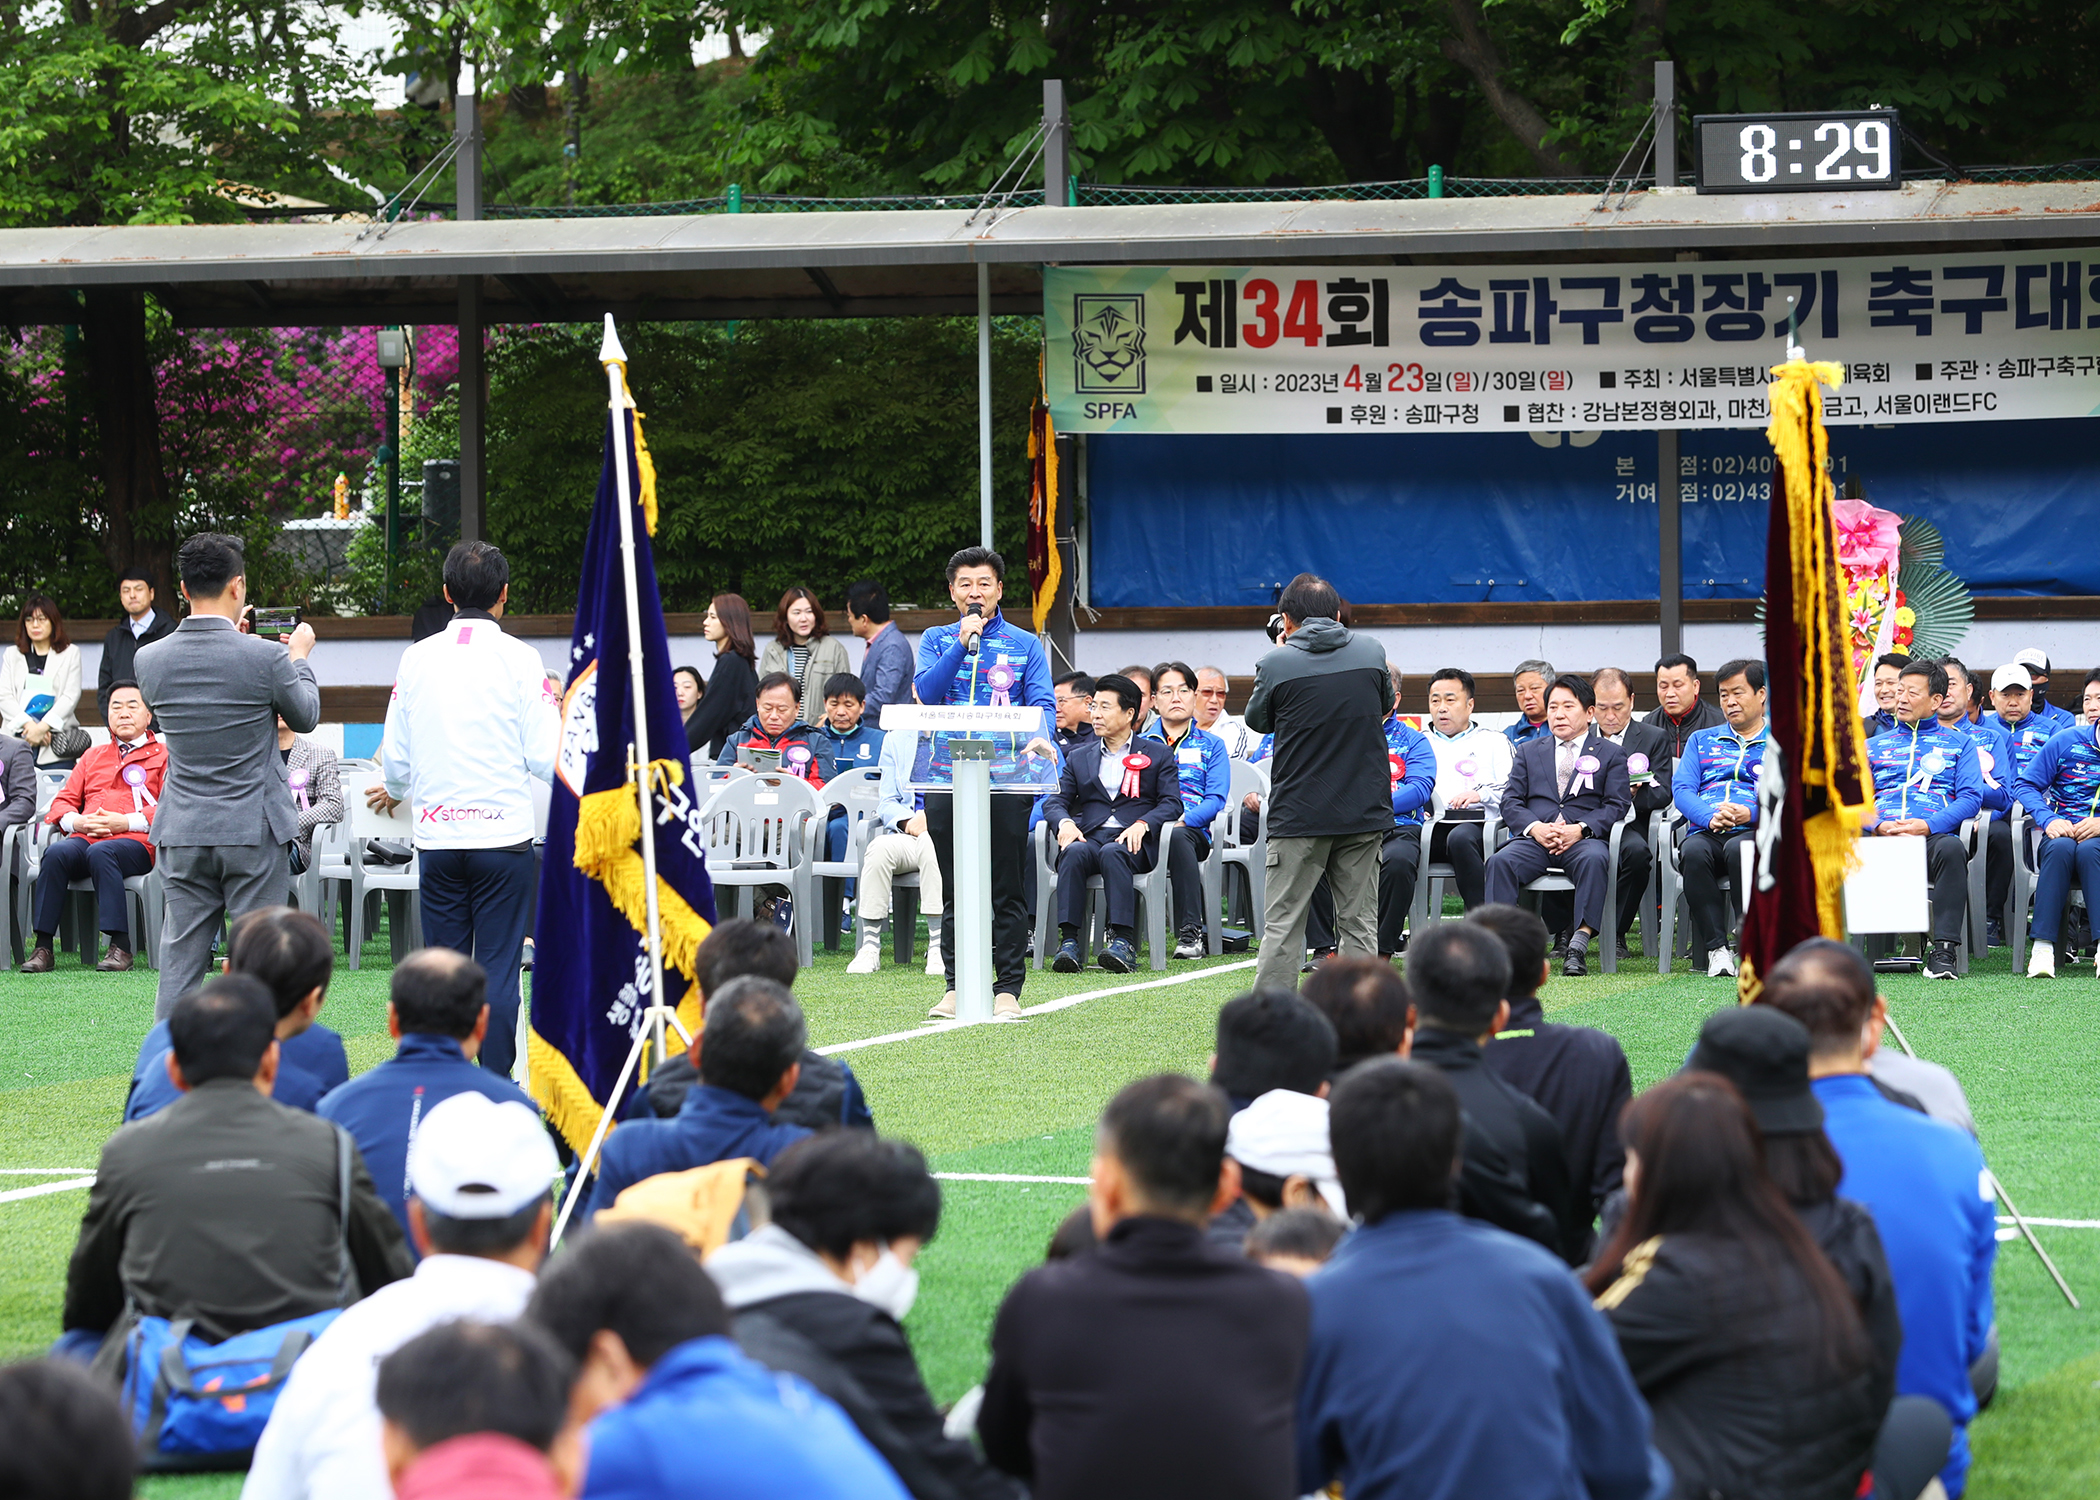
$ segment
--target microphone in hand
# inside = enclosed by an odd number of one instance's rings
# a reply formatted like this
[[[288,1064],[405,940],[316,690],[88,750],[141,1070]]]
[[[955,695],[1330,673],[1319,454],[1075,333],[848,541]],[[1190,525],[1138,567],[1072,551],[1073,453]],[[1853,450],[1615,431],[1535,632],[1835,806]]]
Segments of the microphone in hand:
[[[970,635],[966,648],[966,655],[973,658],[978,655],[981,647],[982,629]],[[965,618],[983,618],[982,606],[973,603],[965,610]]]

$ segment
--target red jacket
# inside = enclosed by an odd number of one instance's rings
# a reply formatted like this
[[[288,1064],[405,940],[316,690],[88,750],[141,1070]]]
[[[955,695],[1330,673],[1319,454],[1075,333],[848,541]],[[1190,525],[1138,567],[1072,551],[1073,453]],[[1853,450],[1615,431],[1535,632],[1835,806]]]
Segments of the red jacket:
[[[166,745],[149,731],[139,747],[123,755],[114,741],[94,746],[80,759],[64,787],[55,795],[46,820],[56,828],[67,814],[87,812],[141,812],[149,827],[156,813],[167,767]],[[83,831],[75,836],[95,841],[107,837],[131,838],[151,847],[147,831],[137,831],[111,835],[92,835]],[[144,769],[144,783],[135,787],[124,778],[134,766]]]

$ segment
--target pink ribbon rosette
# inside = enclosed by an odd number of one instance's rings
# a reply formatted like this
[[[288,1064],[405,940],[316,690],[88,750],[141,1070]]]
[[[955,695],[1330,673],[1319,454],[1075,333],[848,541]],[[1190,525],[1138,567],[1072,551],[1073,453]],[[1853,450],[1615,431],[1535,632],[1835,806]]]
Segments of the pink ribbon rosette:
[[[1646,755],[1636,752],[1627,757],[1630,779],[1637,781],[1646,781],[1651,779],[1651,761]]]
[[[300,809],[306,811],[311,809],[309,789],[310,783],[310,772],[303,768],[291,772],[288,778],[288,784]]]
[[[1151,766],[1151,759],[1143,754],[1133,754],[1123,758],[1121,763],[1124,770],[1119,792],[1125,798],[1137,798],[1141,790],[1140,773]]]
[[[989,706],[1000,707],[1011,706],[1010,691],[1014,684],[1016,674],[1010,666],[999,664],[990,668],[986,675],[986,680],[992,690]]]
[[[812,759],[812,753],[808,747],[798,745],[789,748],[784,755],[792,774],[807,780],[809,766]]]

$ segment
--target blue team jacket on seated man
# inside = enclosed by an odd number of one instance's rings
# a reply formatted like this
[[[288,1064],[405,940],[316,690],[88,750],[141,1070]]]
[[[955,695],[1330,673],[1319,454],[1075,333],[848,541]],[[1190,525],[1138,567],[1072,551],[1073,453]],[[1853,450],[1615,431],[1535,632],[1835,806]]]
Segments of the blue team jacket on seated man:
[[[999,610],[994,612],[984,627],[977,656],[971,657],[960,638],[960,622],[933,627],[921,636],[915,685],[921,704],[985,706],[1000,703],[1056,710],[1048,659],[1038,638],[1012,625]]]
[[[1395,827],[1417,827],[1423,822],[1423,812],[1434,796],[1437,766],[1434,748],[1424,734],[1406,723],[1396,713],[1385,721],[1384,730],[1387,746]]]
[[[2016,777],[2014,757],[2004,731],[1993,724],[1961,720],[1951,726],[1967,733],[1976,744],[1982,795],[1982,807],[1996,815],[2009,815],[2012,805],[2012,787]]]
[[[1709,830],[1715,811],[1724,802],[1750,809],[1752,826],[1759,811],[1758,783],[1769,738],[1768,720],[1755,736],[1746,740],[1727,724],[1696,731],[1686,742],[1673,770],[1672,790],[1674,805],[1694,829]]]
[[[1974,740],[1963,730],[1946,727],[1934,719],[1899,727],[1868,742],[1867,748],[1879,819],[1923,819],[1932,834],[1951,834],[1981,810],[1984,789]]]
[[[2051,736],[2021,771],[2015,785],[2015,795],[2039,828],[2059,818],[2075,823],[2100,814],[2100,728],[2079,725]]]
[[[811,743],[823,781],[827,783],[842,773],[854,770],[878,768],[885,736],[882,730],[865,718],[849,733],[841,733],[831,726],[828,719],[816,725]]]
[[[1191,722],[1179,743],[1166,741],[1164,728],[1155,721],[1160,742],[1168,745],[1174,756],[1181,795],[1185,809],[1182,823],[1196,833],[1208,835],[1218,814],[1223,811],[1229,797],[1231,780],[1230,759],[1223,739]]]
[[[2011,756],[2011,767],[2007,775],[2016,780],[2043,746],[2065,727],[2031,714],[2015,725],[2007,725],[1999,714],[1994,712],[1983,716],[1981,725],[1999,732],[2006,740]]]

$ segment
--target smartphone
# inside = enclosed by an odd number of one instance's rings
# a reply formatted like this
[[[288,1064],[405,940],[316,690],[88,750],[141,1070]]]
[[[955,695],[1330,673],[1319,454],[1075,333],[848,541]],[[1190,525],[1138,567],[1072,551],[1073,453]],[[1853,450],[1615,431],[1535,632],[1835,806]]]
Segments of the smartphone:
[[[251,612],[251,630],[258,638],[284,643],[300,623],[300,611],[296,608],[254,608]]]

